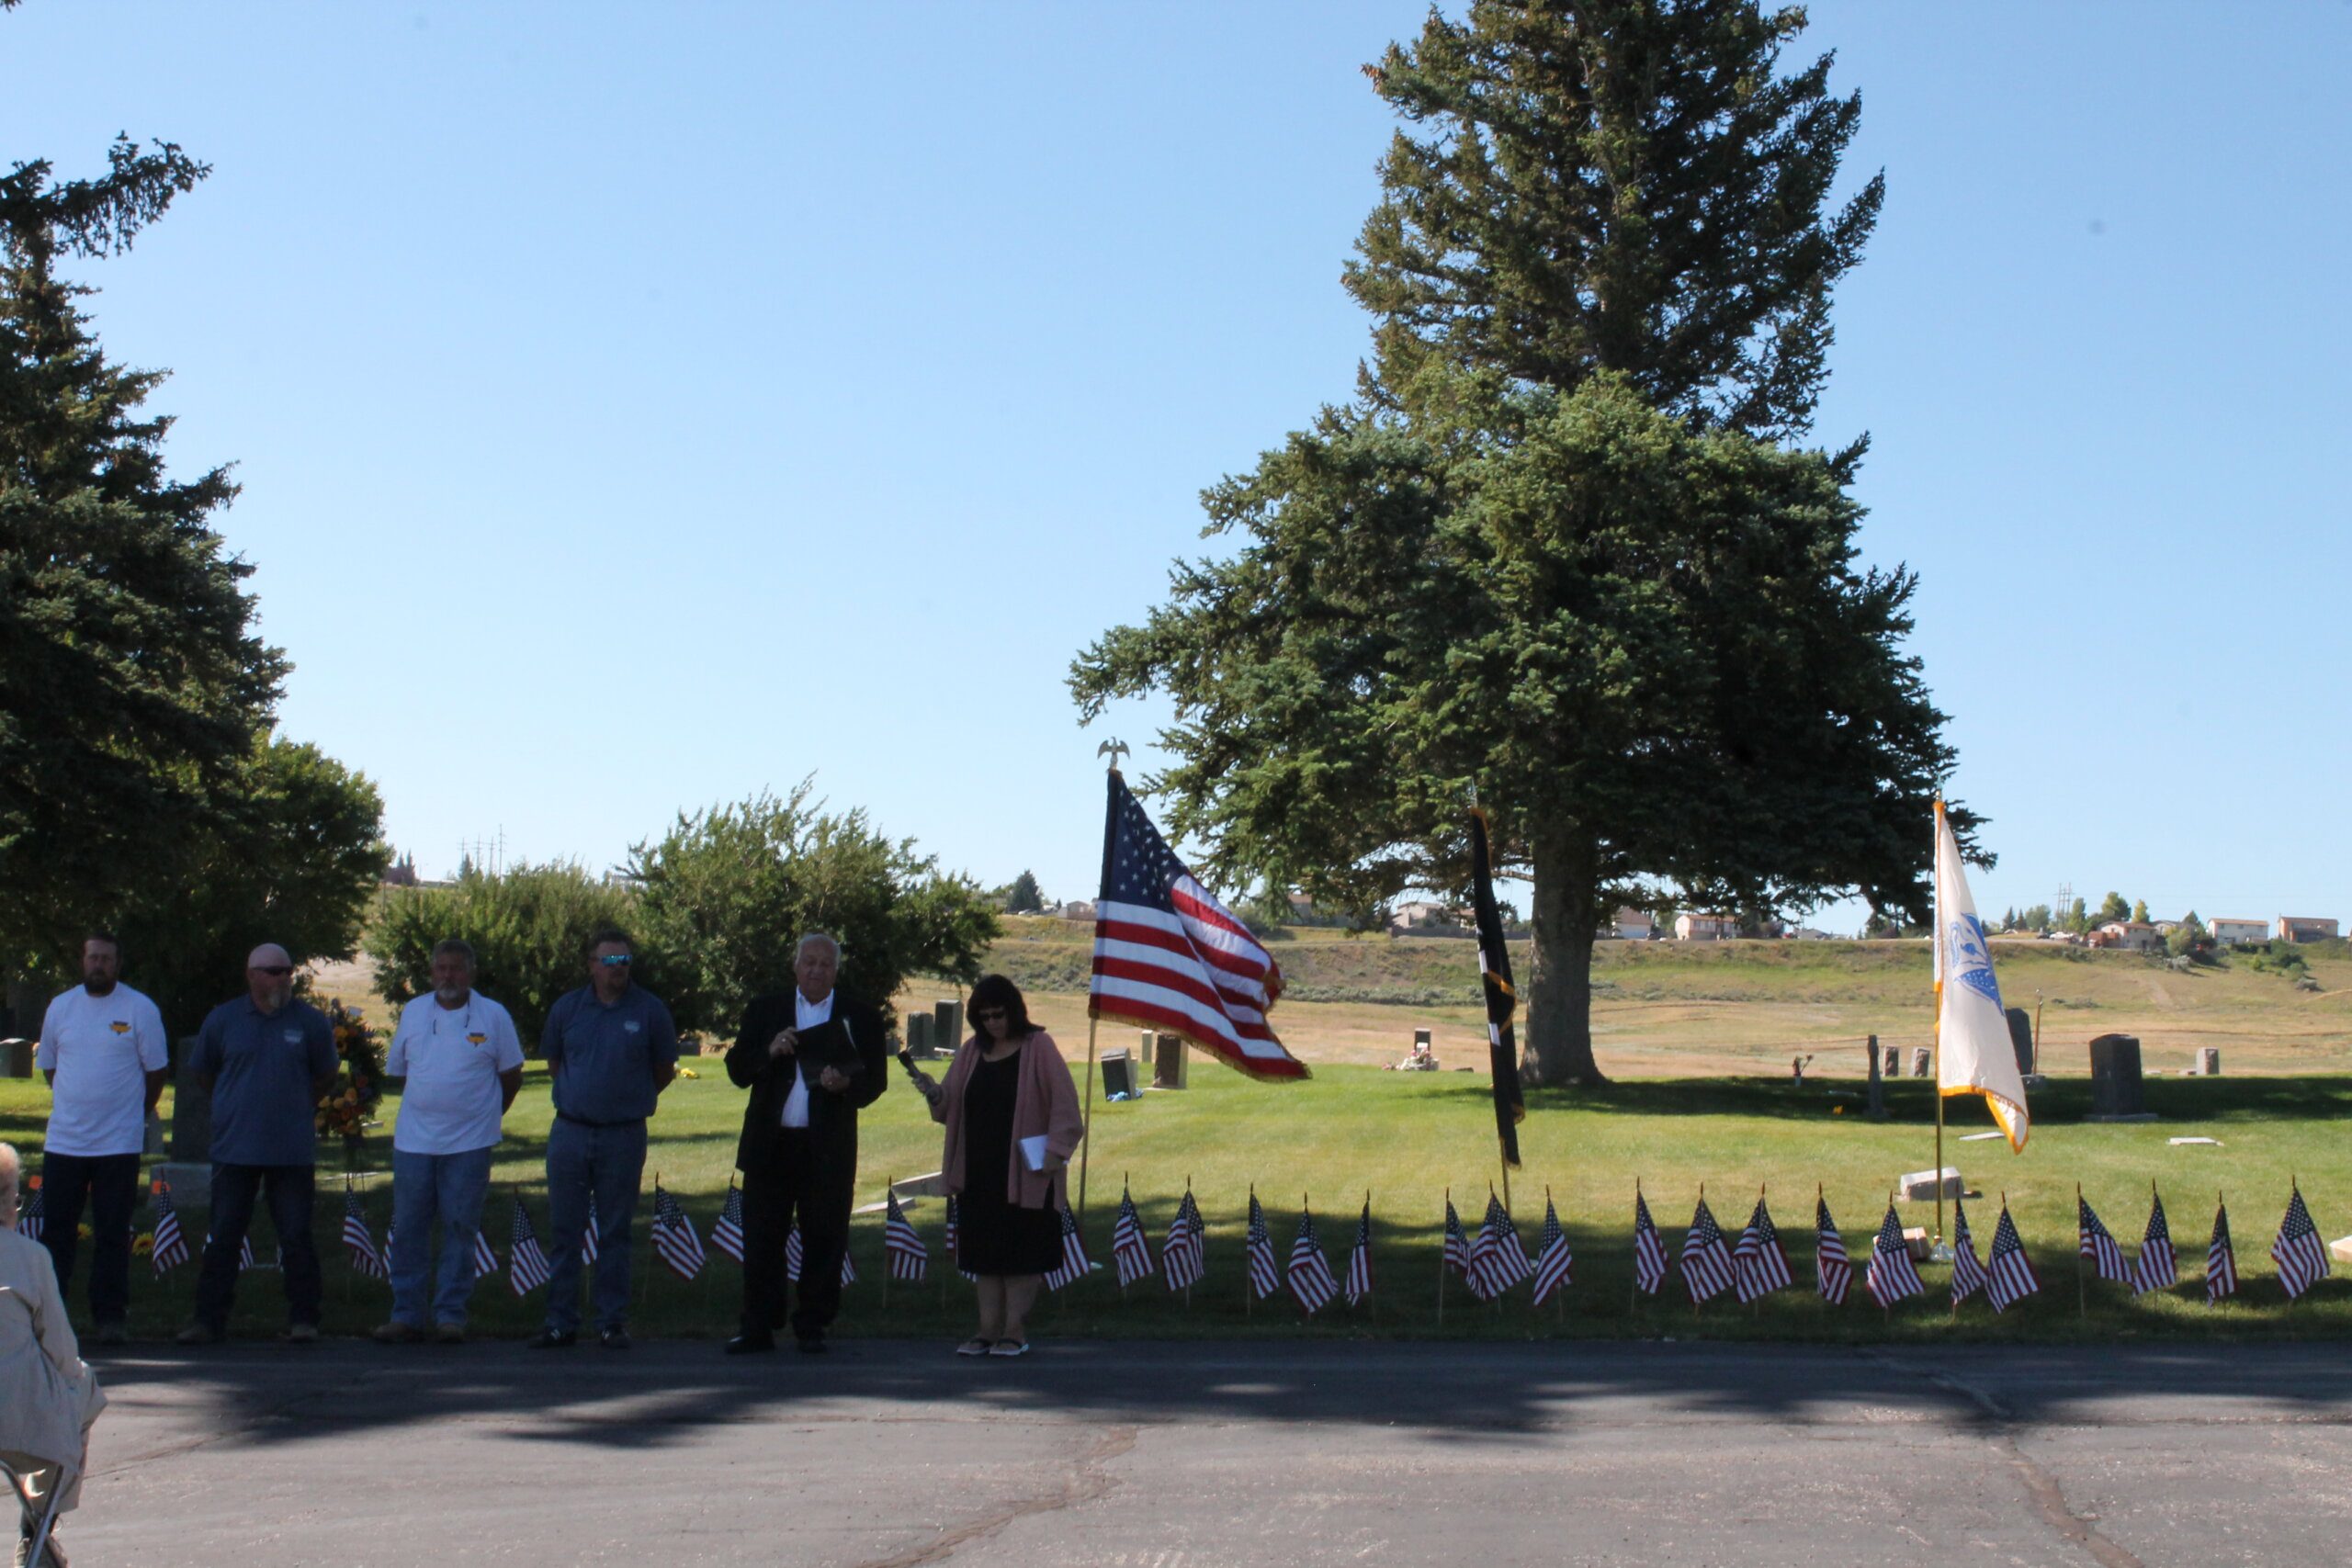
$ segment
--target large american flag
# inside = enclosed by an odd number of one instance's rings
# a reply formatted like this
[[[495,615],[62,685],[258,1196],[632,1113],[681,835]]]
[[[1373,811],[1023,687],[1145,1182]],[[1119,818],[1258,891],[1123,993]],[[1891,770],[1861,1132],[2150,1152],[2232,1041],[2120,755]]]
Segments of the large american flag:
[[[2295,1299],[2332,1271],[2324,1247],[2297,1186],[2291,1191],[2290,1201],[2271,1250],[2289,1300]]]
[[[1737,1295],[1741,1303],[1750,1303],[1792,1282],[1791,1269],[1762,1194],[1733,1255]]]
[[[1091,1273],[1091,1262],[1086,1254],[1074,1213],[1066,1201],[1062,1206],[1060,1224],[1062,1247],[1061,1260],[1057,1267],[1044,1278],[1047,1288],[1057,1292]]]
[[[1119,1284],[1122,1290],[1155,1272],[1155,1265],[1145,1231],[1128,1189],[1123,1184],[1122,1201],[1114,1227],[1112,1247]]]
[[[1910,1257],[1908,1247],[1894,1205],[1891,1201],[1873,1244],[1872,1254],[1866,1271],[1865,1287],[1883,1310],[1904,1298],[1923,1293],[1924,1287]]]
[[[1371,1222],[1368,1194],[1362,1212],[1354,1244],[1351,1252],[1344,1285],[1347,1303],[1351,1308],[1369,1297],[1373,1290],[1373,1279],[1371,1255]]]
[[[1732,1256],[1718,1224],[1702,1193],[1680,1257],[1680,1270],[1693,1303],[1702,1303],[1735,1285]]]
[[[509,1281],[514,1294],[520,1298],[547,1284],[551,1276],[551,1269],[520,1196],[512,1194],[512,1213],[510,1224]]]
[[[1250,1195],[1245,1247],[1245,1256],[1250,1285],[1256,1298],[1262,1299],[1272,1294],[1280,1285],[1274,1255],[1261,1206],[1253,1190]]]
[[[2208,1253],[2206,1284],[2209,1305],[2236,1292],[2237,1281],[2233,1252],[2225,1203],[2217,1198],[2217,1210]],[[161,1225],[158,1229],[158,1252],[161,1246]]]
[[[1668,1256],[1637,1183],[1634,1247],[1635,1282],[1643,1294],[1656,1294],[1662,1283],[1668,1269]]]
[[[188,1259],[188,1252],[183,1230],[171,1199],[169,1183],[157,1177],[152,1184],[152,1199],[155,1215],[150,1259],[159,1276]]]
[[[928,1251],[892,1189],[886,1191],[885,1249],[888,1279],[903,1283],[922,1283],[927,1277]]]
[[[1450,1269],[1458,1274],[1466,1275],[1470,1255],[1470,1244],[1457,1212],[1452,1202],[1449,1190],[1445,1201],[1444,1231],[1442,1256],[1442,1269]]]
[[[2008,1307],[2039,1292],[2039,1282],[2005,1200],[1989,1256],[1985,1294],[1996,1312],[2005,1312]]]
[[[1282,976],[1273,958],[1177,859],[1118,774],[1108,773],[1109,795],[1089,999],[1089,1015],[1176,1032],[1252,1077],[1293,1080],[1308,1077],[1307,1067],[1285,1052],[1265,1016],[1282,993]]]
[[[1472,1289],[1482,1300],[1493,1301],[1533,1271],[1512,1220],[1498,1196],[1491,1192],[1481,1229],[1470,1248],[1467,1278]]]
[[[1188,1290],[1204,1277],[1205,1258],[1204,1224],[1189,1184],[1163,1242],[1162,1258],[1165,1276],[1170,1291]]]
[[[1569,1244],[1556,1214],[1555,1207],[1547,1191],[1546,1210],[1534,1266],[1533,1303],[1540,1306],[1571,1282],[1573,1258]]]
[[[1951,1282],[1951,1302],[1954,1308],[1987,1285],[1989,1277],[1978,1257],[1965,1214],[1963,1200],[1956,1197]]]
[[[1842,1305],[1846,1301],[1851,1282],[1851,1267],[1842,1238],[1826,1204],[1826,1195],[1817,1195],[1816,1213],[1816,1268],[1817,1288],[1822,1298],[1832,1305]]]
[[[387,1278],[386,1258],[378,1247],[356,1191],[346,1177],[345,1201],[342,1235],[350,1262],[355,1270],[368,1278],[380,1280]]]
[[[41,1240],[44,1226],[45,1202],[41,1178],[37,1174],[26,1179],[28,1194],[21,1207],[16,1228],[19,1234],[32,1240]]]
[[[731,1179],[723,1205],[709,1239],[711,1248],[741,1264],[745,1258],[743,1201],[740,1187]]]
[[[1300,1224],[1288,1262],[1287,1286],[1305,1312],[1310,1316],[1337,1296],[1340,1288],[1317,1238],[1310,1213],[1303,1203]]]
[[[2169,1287],[2177,1282],[2177,1259],[2160,1196],[2152,1189],[2152,1208],[2142,1247],[2132,1270],[2132,1286],[2134,1295]]]
[[[2096,1274],[2101,1280],[2128,1283],[2131,1276],[2121,1256],[2119,1245],[2081,1195],[2078,1189],[2078,1255],[2093,1260]]]

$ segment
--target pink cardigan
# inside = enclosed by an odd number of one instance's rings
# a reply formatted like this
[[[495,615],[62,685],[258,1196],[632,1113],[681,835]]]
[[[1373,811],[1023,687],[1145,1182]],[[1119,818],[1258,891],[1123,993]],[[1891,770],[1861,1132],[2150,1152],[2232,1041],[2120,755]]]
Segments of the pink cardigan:
[[[1007,1198],[1013,1205],[1030,1209],[1059,1209],[1067,1201],[1066,1165],[1083,1138],[1083,1122],[1075,1083],[1050,1034],[1040,1029],[1028,1037],[1021,1051],[1012,1133],[1014,1142],[1006,1179]],[[948,1192],[960,1193],[967,1189],[964,1138],[963,1098],[982,1052],[977,1034],[960,1046],[944,1079],[943,1094],[931,1109],[933,1120],[944,1125],[943,1176]],[[1020,1156],[1019,1139],[1043,1134],[1046,1137],[1046,1170],[1030,1171]]]

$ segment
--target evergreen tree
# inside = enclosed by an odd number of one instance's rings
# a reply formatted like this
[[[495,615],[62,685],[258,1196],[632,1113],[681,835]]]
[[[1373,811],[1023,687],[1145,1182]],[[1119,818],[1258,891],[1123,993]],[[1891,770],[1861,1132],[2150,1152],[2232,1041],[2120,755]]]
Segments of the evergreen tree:
[[[1013,881],[1006,894],[1005,907],[1007,913],[1019,914],[1035,913],[1043,909],[1045,902],[1037,881],[1031,871],[1024,869]]]
[[[116,254],[208,171],[168,142],[144,150],[124,139],[111,148],[107,173],[93,180],[56,181],[46,160],[17,164],[0,179],[0,967],[55,968],[71,957],[85,926],[115,919],[140,896],[184,886],[199,828],[229,809],[276,702],[286,662],[254,633],[254,603],[243,585],[252,568],[227,552],[209,519],[236,493],[224,468],[178,481],[165,476],[161,446],[171,422],[142,408],[164,373],[126,369],[102,354],[77,303],[93,291],[59,275],[62,262]]]
[[[1346,284],[1377,320],[1360,395],[1204,497],[1212,532],[1241,535],[1238,552],[1175,569],[1170,603],[1080,655],[1072,689],[1088,718],[1113,698],[1159,690],[1175,699],[1169,771],[1154,779],[1174,831],[1213,845],[1200,870],[1234,886],[1262,876],[1362,918],[1404,888],[1463,886],[1469,800],[1489,807],[1502,867],[1533,881],[1526,1074],[1532,1082],[1599,1081],[1589,1026],[1591,942],[1611,908],[1669,894],[1694,908],[1796,909],[1853,889],[1894,915],[1925,917],[1926,820],[1952,756],[1904,639],[1913,577],[1856,569],[1850,478],[1860,447],[1831,457],[1768,444],[1806,426],[1825,374],[1830,288],[1857,259],[1879,206],[1878,181],[1833,214],[1826,201],[1860,107],[1826,95],[1827,57],[1783,76],[1778,56],[1803,17],[1719,0],[1474,0],[1460,21],[1440,14],[1370,72],[1377,91],[1415,127],[1394,142]]]

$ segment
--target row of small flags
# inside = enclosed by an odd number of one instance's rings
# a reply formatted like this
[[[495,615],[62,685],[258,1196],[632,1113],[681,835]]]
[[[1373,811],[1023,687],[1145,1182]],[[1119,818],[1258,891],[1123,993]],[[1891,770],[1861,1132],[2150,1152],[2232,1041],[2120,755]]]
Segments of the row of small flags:
[[[1496,1301],[1522,1280],[1533,1280],[1532,1302],[1544,1305],[1571,1282],[1574,1258],[1549,1193],[1536,1254],[1531,1258],[1501,1201],[1493,1192],[1476,1238],[1467,1234],[1449,1193],[1445,1201],[1441,1277],[1454,1273],[1482,1301]],[[1251,1190],[1243,1252],[1251,1295],[1261,1300],[1285,1288],[1310,1316],[1341,1295],[1353,1307],[1372,1295],[1372,1219],[1367,1194],[1343,1279],[1334,1275],[1305,1202],[1285,1269],[1278,1262],[1263,1208]],[[1736,1246],[1727,1241],[1702,1190],[1677,1269],[1695,1306],[1728,1292],[1745,1304],[1793,1282],[1787,1255],[1761,1193]],[[1170,1291],[1189,1291],[1205,1276],[1205,1221],[1188,1183],[1156,1258],[1130,1191],[1124,1190],[1111,1240],[1121,1292],[1158,1274]],[[1997,1313],[2037,1292],[2041,1287],[2005,1200],[1988,1255],[1980,1261],[1962,1201],[1954,1201],[1952,1305],[1982,1292]],[[2164,1205],[2152,1185],[2152,1207],[2138,1256],[2127,1264],[2118,1242],[2077,1190],[2078,1256],[2098,1279],[2127,1285],[2136,1296],[2177,1283],[2177,1264]],[[2332,1271],[2327,1251],[2297,1185],[2270,1251],[2288,1298],[2298,1298]],[[1925,1292],[1891,1200],[1865,1265],[1864,1288],[1882,1309]],[[656,1179],[650,1238],[657,1257],[682,1280],[696,1279],[707,1262],[704,1243],[676,1199]],[[921,1284],[928,1274],[929,1250],[891,1189],[887,1196],[884,1243],[889,1280]],[[551,1271],[525,1204],[513,1197],[506,1274],[518,1298],[547,1284]],[[1853,1269],[1825,1197],[1816,1196],[1816,1292],[1833,1305],[1847,1300]],[[391,1231],[379,1248],[357,1193],[346,1180],[343,1238],[353,1268],[368,1278],[386,1279]],[[1670,1270],[1668,1250],[1637,1183],[1634,1249],[1635,1289],[1655,1296]],[[151,1258],[159,1275],[188,1260],[190,1255],[166,1182],[157,1178],[151,1190],[155,1216]],[[2220,1203],[2209,1244],[2205,1280],[2209,1303],[2236,1293],[2238,1280],[2225,1203]],[[1057,1292],[1092,1271],[1075,1217],[1066,1203],[1060,1217],[1062,1254],[1045,1282]],[[708,1247],[741,1264],[745,1255],[741,1192],[731,1183]],[[40,1240],[46,1208],[36,1179],[20,1211],[17,1231]],[[480,1230],[473,1240],[477,1278],[500,1272],[500,1258]],[[579,1245],[583,1262],[595,1261],[600,1232],[593,1201]],[[798,1280],[804,1242],[797,1224],[786,1241],[786,1274]],[[956,1200],[946,1199],[945,1247],[955,1257],[959,1227]],[[255,1264],[249,1236],[241,1250],[240,1269]],[[855,1281],[855,1267],[844,1253],[841,1282]]]

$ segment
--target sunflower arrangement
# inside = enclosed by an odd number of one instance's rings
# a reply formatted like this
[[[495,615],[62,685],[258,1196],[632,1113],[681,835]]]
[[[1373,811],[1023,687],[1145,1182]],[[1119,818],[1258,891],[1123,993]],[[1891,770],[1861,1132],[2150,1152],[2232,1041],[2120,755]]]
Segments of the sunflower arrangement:
[[[335,1135],[356,1140],[373,1123],[373,1114],[382,1100],[384,1044],[358,1010],[331,999],[326,1008],[341,1067],[326,1093],[317,1102],[313,1123],[320,1136]]]

